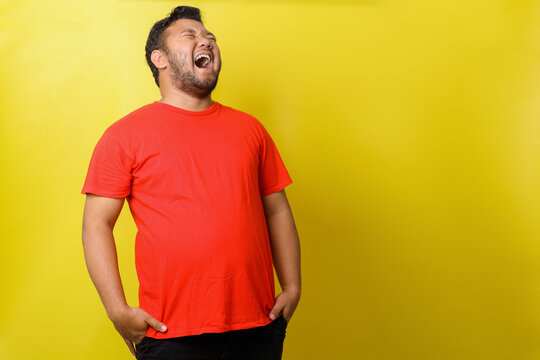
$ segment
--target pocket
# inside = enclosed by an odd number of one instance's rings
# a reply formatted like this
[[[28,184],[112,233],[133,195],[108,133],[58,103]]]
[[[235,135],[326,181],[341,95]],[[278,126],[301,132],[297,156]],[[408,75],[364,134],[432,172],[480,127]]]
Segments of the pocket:
[[[285,326],[286,327],[288,326],[288,322],[287,321],[284,317],[282,313],[280,317],[282,321],[282,322]]]
[[[135,344],[135,347],[138,347],[142,344],[147,341],[148,337],[146,336],[144,336],[142,340],[138,343]]]

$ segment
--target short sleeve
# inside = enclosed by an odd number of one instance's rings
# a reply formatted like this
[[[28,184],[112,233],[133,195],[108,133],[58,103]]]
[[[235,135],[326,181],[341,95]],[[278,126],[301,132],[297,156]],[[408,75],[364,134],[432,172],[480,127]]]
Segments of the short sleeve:
[[[274,142],[265,128],[261,125],[262,133],[262,141],[260,151],[259,180],[259,186],[262,197],[281,190],[293,182],[285,166]]]
[[[123,198],[130,194],[131,190],[131,178],[132,160],[127,151],[121,143],[112,133],[109,128],[104,133],[95,146],[89,165],[84,185],[81,194],[92,193],[100,196],[116,198]]]

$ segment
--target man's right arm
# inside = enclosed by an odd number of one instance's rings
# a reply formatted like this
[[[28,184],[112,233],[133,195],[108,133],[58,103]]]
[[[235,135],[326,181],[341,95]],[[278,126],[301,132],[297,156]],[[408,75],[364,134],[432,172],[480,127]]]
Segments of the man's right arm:
[[[148,325],[159,331],[166,331],[166,327],[143,310],[136,307],[129,307],[126,301],[119,272],[116,248],[113,233],[114,226],[123,206],[124,198],[111,198],[99,196],[92,194],[87,194],[83,216],[82,239],[85,259],[90,276],[97,290],[105,308],[108,316],[128,346],[133,355],[135,355],[134,345],[140,342],[146,333]]]

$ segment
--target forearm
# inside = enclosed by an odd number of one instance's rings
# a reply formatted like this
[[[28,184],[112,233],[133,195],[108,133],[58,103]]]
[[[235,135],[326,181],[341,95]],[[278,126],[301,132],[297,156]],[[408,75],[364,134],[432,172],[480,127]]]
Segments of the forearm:
[[[282,289],[297,292],[300,296],[301,288],[300,241],[290,208],[271,214],[266,217],[267,225],[269,233],[274,265],[279,282]]]
[[[82,237],[86,264],[91,278],[99,294],[108,316],[111,320],[121,311],[127,307],[125,296],[122,285],[118,267],[117,253],[112,230],[110,227],[104,224],[83,225],[83,233]]]

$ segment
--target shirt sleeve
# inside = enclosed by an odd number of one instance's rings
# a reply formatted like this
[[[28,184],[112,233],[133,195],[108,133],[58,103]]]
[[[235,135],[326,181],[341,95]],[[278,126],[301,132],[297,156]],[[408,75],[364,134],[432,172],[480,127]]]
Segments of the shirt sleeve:
[[[95,146],[89,165],[85,181],[81,193],[84,194],[90,193],[105,197],[118,198],[122,198],[128,196],[131,191],[131,181],[132,177],[131,172],[133,160],[117,138],[111,132],[109,127],[104,133]]]
[[[262,125],[262,134],[263,132],[260,154],[259,177],[259,186],[262,197],[281,190],[293,182],[285,166],[274,142],[266,129]]]

